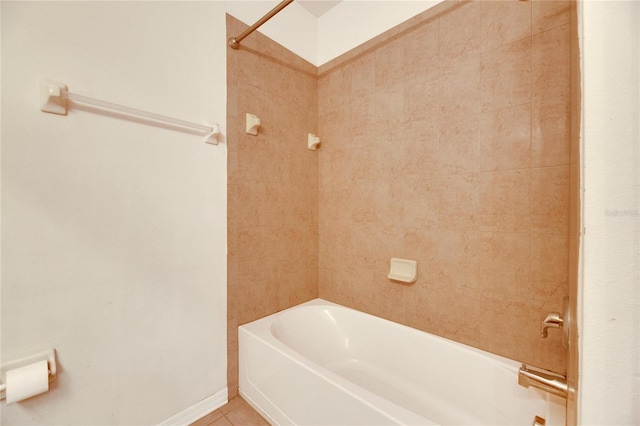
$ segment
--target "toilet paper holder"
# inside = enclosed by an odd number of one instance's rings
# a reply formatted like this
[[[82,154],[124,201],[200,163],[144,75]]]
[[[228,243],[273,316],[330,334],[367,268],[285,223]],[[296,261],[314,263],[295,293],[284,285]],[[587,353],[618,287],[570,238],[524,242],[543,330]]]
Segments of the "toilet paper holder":
[[[52,348],[37,354],[21,358],[2,365],[0,368],[0,400],[6,398],[6,372],[10,370],[26,366],[35,363],[39,361],[46,360],[48,364],[48,368],[49,372],[48,377],[49,383],[55,381],[57,374],[55,350]]]

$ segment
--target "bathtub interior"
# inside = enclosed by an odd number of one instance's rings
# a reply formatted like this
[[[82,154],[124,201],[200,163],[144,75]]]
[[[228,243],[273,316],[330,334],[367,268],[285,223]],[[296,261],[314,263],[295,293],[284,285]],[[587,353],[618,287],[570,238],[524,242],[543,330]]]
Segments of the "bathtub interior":
[[[275,354],[270,342],[260,339],[241,328],[239,338],[241,347],[240,362],[240,394],[246,401],[273,425],[393,425],[411,424],[428,426],[436,424],[413,413],[400,410],[391,403],[374,395],[367,395],[366,391],[330,372],[320,370],[307,360],[289,356],[282,353]]]
[[[247,331],[260,337],[268,350],[274,350],[283,355],[291,376],[297,375],[295,366],[302,367],[309,383],[321,376],[321,387],[328,383],[345,391],[359,395],[356,400],[375,401],[374,406],[389,405],[385,420],[368,419],[368,424],[423,424],[431,422],[438,424],[530,424],[536,414],[547,418],[547,424],[564,423],[563,399],[550,400],[549,396],[536,389],[526,389],[517,385],[518,363],[395,323],[317,299],[250,324]],[[272,386],[268,379],[260,381],[262,388]],[[293,383],[300,378],[286,377]],[[287,383],[284,378],[279,378],[278,383]],[[277,389],[270,389],[271,394],[277,393]],[[264,354],[263,361],[271,356]],[[253,359],[254,365],[261,362]]]

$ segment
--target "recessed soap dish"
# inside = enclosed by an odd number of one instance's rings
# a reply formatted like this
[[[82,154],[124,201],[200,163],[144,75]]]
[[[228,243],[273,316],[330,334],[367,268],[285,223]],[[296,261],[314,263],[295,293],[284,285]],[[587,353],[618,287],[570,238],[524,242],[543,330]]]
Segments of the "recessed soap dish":
[[[391,258],[391,264],[390,271],[388,277],[389,279],[408,283],[412,283],[416,281],[417,277],[417,261],[413,260],[402,259],[396,258]]]

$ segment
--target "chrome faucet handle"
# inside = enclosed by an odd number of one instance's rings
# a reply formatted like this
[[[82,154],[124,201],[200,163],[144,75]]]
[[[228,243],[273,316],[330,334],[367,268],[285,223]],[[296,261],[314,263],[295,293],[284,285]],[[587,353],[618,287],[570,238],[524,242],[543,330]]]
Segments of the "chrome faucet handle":
[[[548,328],[561,328],[564,322],[563,317],[559,313],[553,312],[548,314],[542,321],[541,328],[541,337],[544,338],[548,337]]]

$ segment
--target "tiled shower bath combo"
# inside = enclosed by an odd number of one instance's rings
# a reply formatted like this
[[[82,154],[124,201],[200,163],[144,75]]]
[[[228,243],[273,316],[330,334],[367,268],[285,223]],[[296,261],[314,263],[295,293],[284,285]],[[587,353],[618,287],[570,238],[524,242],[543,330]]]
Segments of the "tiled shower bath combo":
[[[567,360],[560,333],[552,331],[545,340],[540,338],[540,321],[549,312],[562,312],[563,298],[569,294],[570,263],[570,210],[573,180],[570,167],[576,160],[570,144],[576,112],[572,87],[575,22],[571,2],[523,1],[446,1],[318,68],[256,32],[244,39],[239,50],[228,49],[229,208],[228,321],[229,362],[228,377],[230,395],[236,395],[238,379],[238,326],[318,297],[522,363],[566,374]],[[416,283],[402,284],[387,279],[390,257],[416,259],[419,268]],[[257,136],[245,134],[245,113],[258,115],[263,123]],[[309,132],[322,137],[318,151],[308,151],[302,143]],[[228,15],[227,28],[229,38],[243,31],[247,26]]]

